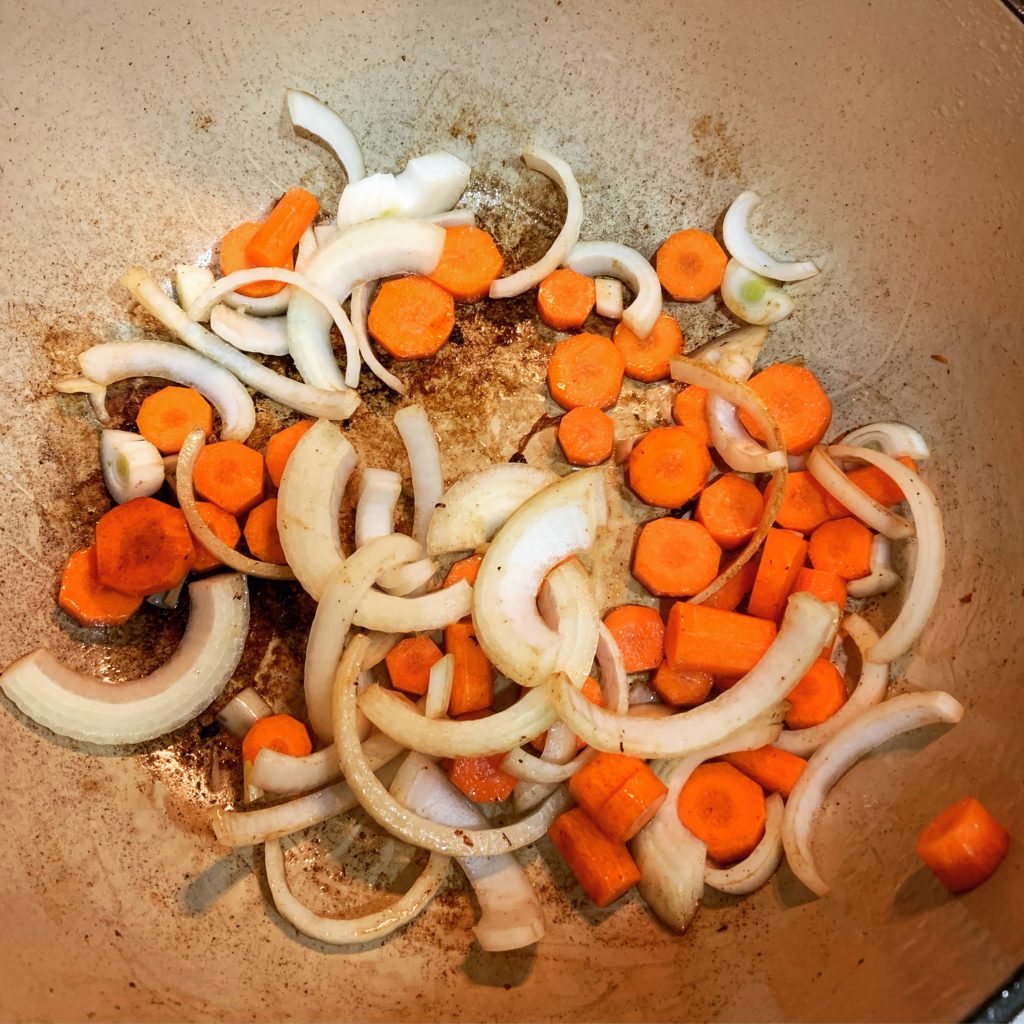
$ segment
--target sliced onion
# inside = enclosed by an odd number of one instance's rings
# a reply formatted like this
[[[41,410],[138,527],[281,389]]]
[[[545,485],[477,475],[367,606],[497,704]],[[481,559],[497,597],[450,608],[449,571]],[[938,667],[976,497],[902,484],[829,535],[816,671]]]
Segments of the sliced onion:
[[[783,827],[783,840],[787,859],[794,873],[817,896],[827,896],[829,888],[816,869],[811,850],[811,831],[814,817],[836,782],[862,757],[902,733],[934,723],[957,723],[962,716],[964,708],[949,694],[939,691],[898,695],[865,711],[842,729],[809,759],[787,801]]]
[[[407,391],[407,386],[402,380],[381,364],[371,344],[368,325],[369,310],[377,281],[371,281],[358,284],[351,291],[350,316],[361,356],[372,373],[387,386],[399,394],[404,395]]]
[[[421,405],[410,405],[395,413],[394,422],[405,447],[410,464],[414,497],[414,523],[411,535],[425,546],[431,518],[444,492],[444,483],[439,450],[436,437],[425,410]]]
[[[368,647],[363,663],[364,667],[363,672],[368,671],[384,661],[385,657],[397,644],[402,638],[401,634],[372,631],[367,631]]]
[[[211,268],[184,264],[177,264],[174,270],[174,284],[177,300],[182,309],[187,309],[203,292],[214,284],[215,276]]]
[[[891,542],[887,536],[878,533],[872,539],[869,558],[870,574],[860,579],[848,581],[847,590],[850,597],[863,598],[880,595],[888,592],[900,583],[900,576],[891,566]]]
[[[395,633],[422,632],[439,629],[458,621],[470,614],[473,598],[473,588],[463,580],[456,584],[431,593],[415,597],[398,597],[376,591],[369,592],[356,611],[353,624],[361,629]],[[412,539],[397,534],[407,541]]]
[[[566,765],[576,755],[578,748],[577,738],[565,724],[559,721],[554,721],[545,736],[541,758],[543,762],[558,766]],[[519,781],[513,789],[513,806],[517,814],[525,813],[537,806],[551,795],[557,788],[557,783],[553,784],[540,781],[531,782]]]
[[[453,155],[439,151],[411,159],[403,171],[397,175],[387,173],[374,175],[346,186],[340,198],[337,220],[341,227],[387,217],[421,217],[450,210],[462,195],[468,183],[471,171],[469,165]]]
[[[627,462],[632,451],[636,445],[646,434],[640,433],[616,440],[613,457],[615,465],[619,466]]]
[[[586,748],[570,761],[564,764],[544,760],[521,749],[512,750],[506,755],[501,764],[501,769],[523,781],[551,785],[566,782],[581,768],[596,756],[596,751],[590,748]]]
[[[577,558],[571,558],[554,568],[544,580],[538,596],[538,608],[546,625],[561,636],[561,646],[558,656],[558,664],[575,686],[582,687],[590,673],[597,649],[601,622],[591,578]]]
[[[783,855],[782,830],[785,807],[782,797],[777,793],[771,793],[766,800],[765,834],[750,854],[741,861],[727,868],[705,866],[704,884],[719,891],[732,895],[745,895],[753,892],[765,885],[778,868]]]
[[[761,197],[749,190],[741,193],[733,202],[724,216],[722,227],[723,238],[727,252],[747,269],[777,281],[796,282],[812,277],[820,271],[812,261],[780,261],[760,248],[750,235],[748,224],[749,214],[761,203]]]
[[[852,431],[841,440],[843,445],[876,448],[891,457],[908,456],[916,460],[927,460],[931,454],[928,444],[919,432],[906,424],[894,422],[880,422],[870,424]]]
[[[287,89],[286,96],[288,111],[293,127],[304,131],[324,142],[340,162],[349,182],[360,181],[365,175],[365,166],[360,146],[354,135],[342,119],[324,103],[310,94],[296,89]]]
[[[134,377],[156,377],[194,388],[210,401],[221,419],[220,435],[223,439],[245,441],[255,425],[255,409],[251,398],[245,388],[231,373],[204,356],[175,344],[164,342],[121,342],[96,345],[79,354],[79,364],[85,377],[105,387],[116,382]],[[176,305],[160,292],[166,302],[177,311]]]
[[[787,460],[788,468],[790,473],[797,472],[804,472],[807,468],[808,454],[787,454]]]
[[[147,271],[135,267],[122,277],[122,283],[145,309],[188,346],[227,369],[245,384],[288,407],[308,415],[340,420],[347,419],[359,404],[359,396],[353,391],[338,392],[316,389],[278,374],[235,349],[189,317],[165,295]]]
[[[217,697],[236,669],[244,647],[249,619],[248,591],[244,577],[230,573],[191,583],[188,626],[175,653],[159,668],[146,677],[116,685],[73,671],[45,648],[18,659],[0,675],[0,689],[27,716],[54,733],[97,745],[132,744],[162,736],[189,722]]]
[[[162,457],[156,447],[141,435],[125,431],[104,429],[101,434],[100,451],[101,470],[107,490],[118,504],[140,497],[152,496],[161,488],[165,479],[165,471]]]
[[[867,656],[869,661],[880,662],[893,661],[911,648],[927,624],[939,593],[945,561],[945,538],[941,511],[933,493],[919,475],[890,456],[865,448],[836,445],[828,448],[828,455],[838,459],[855,459],[872,464],[889,476],[903,493],[912,514],[917,542],[914,570],[910,586],[897,618]]]
[[[558,478],[555,473],[520,463],[501,463],[465,475],[444,493],[431,519],[427,537],[427,549],[431,556],[473,550],[488,542],[513,513],[527,500]]]
[[[606,241],[576,243],[564,261],[564,265],[581,274],[588,276],[610,276],[623,281],[634,293],[634,301],[623,310],[622,321],[638,338],[644,339],[649,335],[662,310],[662,292],[660,282],[653,266],[637,251],[619,243]]]
[[[476,226],[476,216],[473,210],[460,208],[429,215],[423,218],[446,229],[454,227],[467,226]]]
[[[620,715],[592,704],[562,676],[554,676],[546,687],[556,714],[587,743],[601,751],[623,753],[641,758],[678,757],[721,741],[780,703],[812,665],[836,629],[839,611],[834,604],[824,604],[810,594],[796,593],[790,599],[777,637],[754,668],[723,694],[702,706],[661,719],[651,719]]]
[[[545,255],[535,263],[507,277],[496,280],[490,286],[489,294],[492,299],[510,298],[519,295],[537,285],[562,264],[578,241],[583,218],[583,203],[581,191],[569,164],[553,154],[536,147],[524,151],[522,158],[528,168],[545,175],[561,188],[566,198],[566,214],[562,228]]]
[[[273,295],[255,298],[246,296],[238,292],[232,292],[224,296],[222,301],[230,307],[255,317],[277,318],[286,314],[291,300],[295,293],[291,286],[287,286]]]
[[[425,719],[442,719],[447,716],[454,679],[455,661],[453,655],[447,654],[431,667],[428,679],[428,685],[423,712]]]
[[[622,320],[624,302],[622,283],[615,278],[603,277],[596,277],[595,282],[595,311],[600,316],[617,320]]]
[[[85,394],[89,401],[95,417],[100,424],[105,425],[112,421],[106,408],[106,387],[101,384],[86,377],[73,377],[54,382],[54,390],[63,394]]]
[[[363,546],[368,540],[393,533],[395,512],[402,488],[401,476],[395,471],[369,467],[363,470],[360,483],[354,530],[356,548]]]
[[[232,698],[216,716],[217,721],[232,735],[240,739],[244,738],[253,724],[258,720],[273,714],[272,707],[251,687],[246,687]]]
[[[604,700],[604,707],[617,714],[623,715],[628,712],[630,688],[620,647],[613,634],[602,621],[599,627],[599,635],[596,656],[600,672],[600,678]]]
[[[288,355],[287,323],[284,318],[265,317],[261,318],[249,315],[220,302],[210,313],[210,329],[224,341],[243,352],[277,356]]]
[[[708,342],[691,354],[690,358],[719,367],[722,359],[731,356],[738,356],[746,359],[752,367],[755,363],[768,337],[768,328],[763,326],[750,325],[732,329]]]
[[[420,559],[393,570],[381,577],[378,581],[378,586],[392,595],[402,597],[421,593],[434,576],[439,567],[437,562],[430,559]]]
[[[628,694],[628,702],[630,708],[642,705],[660,704],[660,699],[657,693],[651,689],[647,683],[643,682],[636,682],[630,686]]]
[[[750,324],[772,325],[789,316],[794,308],[793,300],[788,294],[765,278],[746,268],[734,258],[727,263],[721,286],[721,296],[728,309],[739,318]]]
[[[179,584],[168,590],[161,592],[148,595],[145,599],[148,604],[163,610],[172,610],[176,608],[178,604],[186,582],[183,580]]]

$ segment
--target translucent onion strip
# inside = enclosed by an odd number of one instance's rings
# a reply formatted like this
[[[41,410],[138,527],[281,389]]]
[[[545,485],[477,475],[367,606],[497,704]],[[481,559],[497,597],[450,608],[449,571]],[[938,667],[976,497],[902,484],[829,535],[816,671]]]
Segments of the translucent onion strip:
[[[561,646],[558,657],[558,664],[576,687],[582,687],[590,673],[598,645],[601,622],[591,579],[580,561],[572,557],[553,569],[544,580],[538,598],[538,608],[546,624],[561,636]]]
[[[302,130],[319,139],[333,152],[343,169],[349,182],[360,181],[365,175],[365,165],[360,146],[354,134],[340,117],[324,103],[309,93],[289,88],[286,92],[287,107],[293,127]]]
[[[811,260],[797,262],[781,261],[765,252],[752,238],[748,224],[748,219],[753,210],[760,204],[761,198],[757,193],[748,190],[741,193],[732,203],[723,218],[722,231],[725,246],[730,255],[749,270],[777,281],[794,282],[810,278],[819,272],[818,268]]]
[[[510,751],[501,762],[501,769],[523,781],[550,785],[566,782],[596,755],[597,751],[587,748],[570,761],[564,764],[548,762],[521,749]]]
[[[436,437],[425,410],[421,405],[410,405],[395,413],[394,421],[407,452],[411,470],[414,499],[414,520],[412,535],[420,544],[425,546],[431,518],[445,490],[439,450]]]
[[[877,533],[872,539],[869,557],[870,576],[847,582],[847,592],[849,596],[857,599],[881,595],[888,592],[898,585],[901,579],[898,573],[892,568],[891,555],[891,542],[888,537]]]
[[[732,329],[706,343],[689,356],[694,359],[717,367],[726,356],[738,356],[744,358],[753,368],[768,337],[769,332],[766,326],[749,325]]]
[[[372,298],[377,282],[372,281],[358,284],[352,289],[350,303],[350,317],[362,359],[373,374],[387,386],[397,393],[404,395],[407,391],[407,387],[401,379],[381,364],[371,343],[368,325],[368,316]]]
[[[361,629],[392,633],[411,633],[441,629],[469,615],[472,607],[473,589],[465,580],[437,591],[414,597],[400,597],[375,591],[368,593],[355,612],[353,624]]]
[[[620,647],[611,632],[602,621],[599,627],[599,634],[596,654],[605,707],[617,714],[624,715],[628,712],[630,687]]]
[[[624,302],[622,283],[615,278],[599,277],[595,279],[595,311],[598,315],[606,318],[618,320],[622,320]]]
[[[273,713],[272,708],[252,687],[246,687],[232,698],[216,716],[218,722],[232,735],[239,739],[243,738],[256,721]]]
[[[919,461],[928,459],[931,454],[929,447],[923,436],[915,429],[905,424],[896,422],[877,422],[854,430],[845,435],[841,443],[845,445],[875,448],[892,457],[908,456]]]
[[[447,715],[454,680],[455,664],[454,655],[447,654],[431,667],[428,679],[428,685],[424,707],[424,717],[428,719],[444,719]]]
[[[220,338],[241,351],[266,355],[283,356],[288,354],[286,322],[283,318],[259,318],[234,309],[224,303],[219,303],[210,313],[210,328]]]
[[[363,470],[360,481],[354,528],[356,548],[363,546],[368,540],[394,532],[394,518],[402,487],[401,476],[395,471],[368,467]]]
[[[746,895],[763,887],[777,870],[783,855],[782,830],[785,807],[782,797],[777,793],[771,793],[766,800],[766,818],[764,835],[752,852],[741,861],[726,868],[705,866],[704,881],[707,886],[730,895]]]

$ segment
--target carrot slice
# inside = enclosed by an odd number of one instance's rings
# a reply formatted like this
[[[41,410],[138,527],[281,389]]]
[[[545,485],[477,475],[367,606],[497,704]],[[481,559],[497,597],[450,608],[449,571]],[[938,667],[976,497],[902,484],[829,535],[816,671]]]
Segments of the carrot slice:
[[[239,525],[235,517],[218,506],[208,502],[200,501],[195,503],[199,515],[221,541],[233,549],[237,548],[242,535]],[[193,536],[196,556],[189,570],[194,573],[206,572],[223,564],[220,559],[213,555]]]
[[[698,521],[663,517],[648,522],[642,527],[635,547],[632,572],[636,579],[653,594],[661,596],[693,596],[705,588],[718,574],[721,557],[721,549],[704,526]]]
[[[278,714],[262,718],[253,723],[243,740],[242,746],[243,762],[253,763],[261,750],[268,749],[294,757],[307,756],[312,750],[312,744],[307,727],[290,715]]]
[[[124,624],[139,608],[143,599],[141,595],[128,595],[105,586],[99,579],[95,545],[75,552],[68,558],[62,572],[58,601],[59,607],[83,626],[116,626]]]
[[[470,757],[464,756],[453,757],[446,767],[450,781],[465,795],[471,800],[478,803],[496,803],[506,800],[512,793],[518,780],[500,767],[506,754],[500,753],[495,755]]]
[[[777,630],[773,622],[738,613],[678,601],[671,609],[665,634],[665,658],[673,669],[707,672],[715,676],[741,676],[750,671],[775,639]]]
[[[803,568],[809,544],[798,534],[772,527],[766,536],[757,573],[748,603],[748,610],[751,615],[776,621],[780,619],[799,572]]]
[[[583,888],[598,907],[607,906],[623,895],[640,880],[640,872],[625,844],[613,841],[592,821],[582,809],[577,807],[560,816],[549,828],[549,837]]]
[[[669,508],[680,507],[693,498],[705,486],[712,464],[707,448],[685,427],[660,427],[649,431],[632,449],[628,462],[629,485],[641,500],[651,505]]]
[[[798,574],[791,593],[806,592],[810,593],[825,603],[833,602],[838,605],[841,612],[845,607],[847,596],[847,587],[846,580],[837,574],[824,570],[804,567]]]
[[[653,328],[646,338],[640,340],[623,322],[618,324],[613,333],[613,342],[623,356],[626,376],[647,383],[669,379],[669,361],[674,357],[682,354],[684,339],[679,325],[675,318],[663,312],[656,320]]]
[[[248,549],[254,558],[273,564],[280,565],[287,565],[287,559],[280,541],[277,524],[277,499],[272,497],[263,501],[249,512],[244,529],[244,535]]]
[[[163,454],[173,454],[179,452],[184,440],[193,429],[201,428],[207,438],[213,431],[213,408],[200,393],[192,388],[168,386],[147,397],[141,404],[136,419],[139,432]]]
[[[729,611],[735,610],[750,592],[755,581],[758,567],[758,561],[751,559],[745,563],[735,575],[730,579],[714,594],[709,598],[702,602],[704,607]],[[728,568],[729,562],[723,567]]]
[[[599,409],[581,406],[568,411],[559,420],[557,436],[567,462],[577,466],[595,466],[607,460],[612,454],[614,447],[614,425],[610,417]]]
[[[148,497],[141,497],[117,506],[104,514],[96,524],[95,543],[98,579],[103,585],[132,596],[153,594],[172,589],[182,582],[195,558],[195,551],[184,515],[179,509]]]
[[[811,534],[808,551],[813,567],[833,572],[846,580],[858,579],[870,574],[870,554],[872,534],[868,528],[852,517],[826,521]]]
[[[439,647],[426,635],[404,638],[385,656],[385,663],[392,686],[396,689],[406,693],[421,696],[427,693],[430,672],[433,667],[443,656]]]
[[[626,673],[656,669],[662,660],[664,626],[658,612],[652,608],[636,605],[626,605],[609,612],[604,619],[604,624],[612,634],[621,651]]]
[[[298,187],[293,187],[284,194],[245,246],[245,258],[252,267],[281,267],[290,264],[296,247],[306,228],[310,226],[319,211],[319,202],[310,192]]]
[[[720,288],[728,258],[725,252],[712,235],[698,229],[688,229],[670,235],[657,252],[655,263],[658,276],[663,288],[676,301],[703,301]]]
[[[847,700],[846,684],[841,673],[831,662],[819,657],[787,697],[790,707],[785,716],[786,725],[792,729],[808,728],[823,723],[839,710]]]
[[[831,517],[828,505],[829,496],[810,473],[805,471],[790,472],[783,500],[776,517],[777,524],[781,527],[809,534]],[[771,501],[773,484],[770,480],[765,490],[764,499],[766,503]]]
[[[369,329],[375,340],[397,360],[416,360],[434,356],[447,342],[455,323],[453,298],[451,294],[428,278],[419,276],[410,276],[386,281],[381,287],[371,307],[368,319]]]
[[[610,407],[617,401],[623,380],[624,362],[620,352],[608,338],[590,333],[584,333],[560,340],[555,346],[548,367],[548,384],[552,399],[566,411],[582,406],[604,409]]]
[[[441,586],[447,587],[464,580],[471,585],[475,584],[483,558],[483,555],[473,555],[456,562],[451,566]]]
[[[240,516],[252,508],[262,499],[264,492],[264,459],[260,453],[236,440],[219,442],[205,446],[197,458],[193,473],[194,490],[203,498],[214,503],[233,515]]]
[[[625,782],[603,805],[595,818],[598,825],[609,837],[617,841],[627,842],[652,820],[664,802],[668,791],[666,786],[646,764],[642,762],[642,767]]]
[[[288,460],[298,443],[304,435],[313,425],[313,420],[302,420],[274,434],[267,443],[265,459],[266,469],[274,486],[279,487]]]
[[[708,696],[712,688],[713,678],[709,673],[704,672],[673,669],[665,660],[658,668],[651,680],[651,685],[663,702],[679,707],[691,707],[701,704]]]
[[[673,400],[672,410],[673,418],[676,424],[689,430],[704,445],[710,447],[712,442],[707,420],[707,405],[708,393],[706,389],[691,384],[678,392]]]
[[[677,807],[680,820],[685,827],[706,844],[708,855],[719,863],[731,863],[742,859],[750,854],[763,836],[766,816],[765,798],[761,787],[730,764],[722,762],[704,763],[695,769],[680,791]]]
[[[454,657],[454,675],[449,705],[449,713],[453,716],[491,708],[494,698],[494,678],[493,667],[478,645],[472,623],[460,622],[447,626],[444,631],[445,650]]]
[[[814,375],[804,367],[780,363],[768,367],[750,379],[749,385],[763,400],[776,421],[786,450],[791,454],[801,454],[807,452],[821,441],[831,421],[832,409],[830,401]],[[751,435],[761,441],[766,440],[755,420],[746,413],[740,411],[740,420]]]
[[[722,760],[731,765],[769,792],[777,792],[787,799],[806,765],[806,760],[794,754],[771,745],[767,745],[757,749],[731,753],[723,756]]]
[[[1009,846],[1009,835],[1003,827],[976,798],[968,796],[956,802],[939,814],[921,833],[916,844],[917,855],[951,893],[962,893],[976,887],[993,874],[1005,857]]]
[[[596,823],[600,824],[600,812],[609,799],[634,775],[644,769],[651,771],[641,759],[622,754],[598,752],[590,762],[579,769],[569,782],[569,791],[573,798]]]
[[[546,325],[557,331],[577,330],[581,328],[593,309],[596,299],[596,287],[593,279],[567,268],[561,268],[546,277],[538,287],[537,306],[539,317]]]
[[[715,480],[701,493],[694,514],[696,520],[704,525],[715,542],[724,550],[732,550],[746,543],[756,531],[762,517],[764,502],[760,492],[753,483],[734,473],[726,473]]]
[[[456,302],[473,303],[483,299],[488,293],[490,286],[501,274],[504,267],[504,260],[492,237],[488,232],[471,225],[462,225],[447,228],[440,261],[430,276],[431,280],[451,294]]]
[[[254,266],[246,257],[245,252],[249,243],[261,226],[254,222],[245,222],[228,232],[222,239],[220,249],[220,270],[223,277],[236,271],[250,269]],[[253,298],[266,297],[276,294],[286,287],[284,283],[273,281],[259,281],[242,286],[237,290],[241,294]],[[294,269],[294,259],[290,258],[279,265],[285,269]]]
[[[847,473],[850,480],[881,504],[890,506],[898,504],[904,500],[903,492],[895,482],[886,473],[874,466],[860,466]],[[826,493],[825,499],[829,519],[849,516],[851,512],[830,494]],[[917,466],[913,459],[906,456],[899,456],[896,460],[917,473]]]

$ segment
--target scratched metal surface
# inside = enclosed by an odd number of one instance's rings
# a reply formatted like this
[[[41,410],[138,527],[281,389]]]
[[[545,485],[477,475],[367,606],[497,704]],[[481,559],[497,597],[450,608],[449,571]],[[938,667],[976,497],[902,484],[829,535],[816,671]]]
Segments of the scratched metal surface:
[[[941,493],[951,540],[950,569],[935,620],[902,685],[947,687],[969,707],[957,730],[918,736],[859,767],[830,800],[820,827],[820,861],[836,892],[813,902],[787,872],[748,901],[711,897],[686,938],[669,937],[632,897],[605,913],[589,910],[545,843],[525,857],[547,905],[548,935],[535,950],[488,957],[472,943],[472,902],[455,887],[394,940],[341,954],[303,939],[265,907],[256,854],[224,856],[206,825],[205,807],[225,793],[235,767],[230,743],[189,729],[137,752],[84,750],[31,726],[4,701],[0,710],[0,806],[7,836],[0,858],[0,1018],[15,1020],[383,1020],[954,1019],[968,1012],[1024,960],[1024,803],[1020,761],[1024,541],[1012,524],[1021,511],[1019,325],[1024,316],[1020,117],[1024,35],[997,1],[830,4],[793,2],[770,11],[750,0],[596,8],[567,0],[361,6],[351,3],[81,4],[0,5],[0,482],[0,662],[43,644],[114,679],[146,672],[177,642],[183,619],[150,614],[111,637],[74,629],[53,608],[56,571],[106,506],[95,464],[96,429],[79,400],[55,397],[49,385],[89,343],[153,332],[115,282],[135,262],[166,275],[176,261],[204,258],[226,227],[254,214],[287,184],[302,182],[332,204],[343,181],[325,152],[290,133],[281,103],[284,86],[307,87],[341,110],[363,142],[371,169],[387,169],[432,146],[452,149],[476,168],[470,197],[515,262],[540,252],[562,214],[549,186],[522,171],[515,156],[530,138],[556,149],[576,167],[586,195],[585,237],[616,237],[650,254],[673,227],[712,224],[741,186],[771,197],[759,229],[821,259],[822,277],[794,287],[798,312],[772,333],[775,357],[803,354],[838,401],[837,429],[876,418],[907,418],[935,441],[929,476]],[[528,301],[499,313],[460,312],[461,346],[449,346],[435,364],[405,371],[438,425],[449,480],[473,465],[508,456],[549,412],[540,383],[551,335],[531,323]],[[967,792],[979,794],[1015,836],[1010,856],[993,881],[965,899],[947,899],[914,860],[911,837],[939,807]],[[357,819],[318,832],[291,862],[297,887],[326,909],[367,906],[366,880],[408,881],[405,857]],[[292,705],[309,605],[278,587],[256,586],[258,613],[233,689],[253,680],[285,711]],[[402,466],[384,395],[370,394],[351,431],[365,462]],[[691,342],[716,333],[727,319],[710,303],[677,311]],[[629,393],[618,410],[620,433],[663,412],[665,399]],[[116,413],[129,419],[147,385],[115,391]],[[282,410],[263,406],[254,442],[276,427]],[[605,575],[604,601],[622,600],[622,576]],[[629,551],[621,533],[605,540],[608,560]],[[531,458],[550,450],[550,430],[531,438]],[[338,883],[343,857],[357,884]]]

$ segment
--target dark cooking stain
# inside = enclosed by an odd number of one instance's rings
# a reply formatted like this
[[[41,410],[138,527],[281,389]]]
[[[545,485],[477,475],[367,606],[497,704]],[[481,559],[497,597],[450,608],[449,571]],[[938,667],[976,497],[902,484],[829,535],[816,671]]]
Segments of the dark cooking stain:
[[[561,416],[544,414],[539,417],[530,428],[519,440],[516,446],[516,454],[520,456],[520,461],[526,462],[526,459],[523,453],[530,441],[540,432],[555,426],[559,423]]]
[[[740,146],[727,129],[725,121],[719,116],[704,114],[691,122],[691,134],[696,150],[694,161],[699,171],[707,178],[712,178],[727,175],[737,179],[742,177],[741,153]]]

